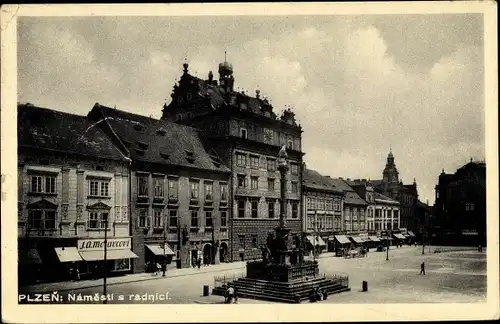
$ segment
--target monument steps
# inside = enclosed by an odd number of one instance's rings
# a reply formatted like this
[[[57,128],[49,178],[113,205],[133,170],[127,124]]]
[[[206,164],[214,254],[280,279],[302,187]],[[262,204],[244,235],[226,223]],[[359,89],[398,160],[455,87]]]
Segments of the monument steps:
[[[346,286],[339,280],[332,280],[321,277],[317,278],[312,278],[305,281],[301,280],[289,282],[273,282],[262,280],[245,278],[241,278],[235,281],[216,288],[212,292],[213,295],[217,295],[224,296],[226,289],[230,286],[234,287],[239,297],[246,298],[252,298],[278,302],[293,303],[297,303],[297,297],[300,301],[309,300],[313,288],[320,288],[329,295],[346,291],[350,291],[350,288]]]

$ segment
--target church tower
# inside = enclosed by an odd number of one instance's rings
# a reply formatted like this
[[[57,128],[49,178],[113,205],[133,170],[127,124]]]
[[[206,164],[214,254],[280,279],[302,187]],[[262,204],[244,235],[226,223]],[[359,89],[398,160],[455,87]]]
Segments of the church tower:
[[[399,182],[399,173],[394,162],[394,157],[392,153],[391,149],[388,155],[386,165],[384,170],[383,171],[383,188],[384,192],[388,192],[392,189],[398,186]]]

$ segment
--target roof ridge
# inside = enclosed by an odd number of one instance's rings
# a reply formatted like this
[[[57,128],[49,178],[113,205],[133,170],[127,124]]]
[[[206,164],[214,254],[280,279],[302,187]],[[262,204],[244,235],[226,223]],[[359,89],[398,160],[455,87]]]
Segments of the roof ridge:
[[[19,110],[19,107],[35,109],[40,110],[45,110],[45,111],[57,113],[71,116],[80,117],[87,119],[86,115],[79,115],[77,114],[64,111],[57,110],[52,108],[42,107],[28,103],[24,103],[26,104],[18,104],[17,106]]]

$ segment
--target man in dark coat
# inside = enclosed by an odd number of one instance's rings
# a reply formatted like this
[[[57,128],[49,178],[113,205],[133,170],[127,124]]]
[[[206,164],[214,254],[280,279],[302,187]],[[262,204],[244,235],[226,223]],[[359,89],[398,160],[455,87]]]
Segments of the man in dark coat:
[[[421,264],[421,269],[420,274],[426,275],[425,274],[425,264],[423,261]]]

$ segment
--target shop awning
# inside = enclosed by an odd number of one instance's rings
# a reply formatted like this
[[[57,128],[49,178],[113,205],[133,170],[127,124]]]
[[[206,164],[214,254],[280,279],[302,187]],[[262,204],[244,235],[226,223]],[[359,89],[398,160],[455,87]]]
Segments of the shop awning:
[[[374,236],[370,236],[368,237],[372,240],[370,241],[376,242],[380,242],[380,239],[378,237]]]
[[[315,246],[326,246],[326,244],[322,238],[318,236],[314,236],[311,235],[307,236],[307,238],[312,245]]]
[[[133,258],[138,258],[138,256],[129,249],[121,249],[117,250],[107,250],[106,260],[128,259]],[[98,251],[83,251],[79,252],[82,258],[86,261],[91,261],[104,260],[104,250]]]
[[[54,248],[60,262],[68,262],[81,261],[83,260],[79,253],[77,248],[75,247],[57,247],[55,248]]]
[[[34,249],[24,250],[19,250],[18,255],[18,263],[21,265],[37,265],[42,264],[42,261],[39,254],[37,248],[32,248]]]
[[[406,232],[411,236],[415,237],[415,234],[411,231]]]
[[[349,239],[344,235],[335,235],[335,239],[341,244],[347,244],[351,243]]]
[[[351,239],[355,241],[353,242],[359,243],[363,243],[364,241],[361,237],[357,236],[351,236]]]
[[[146,247],[154,254],[158,256],[169,255],[175,255],[175,254],[168,244],[167,245],[166,243],[164,248],[163,245],[147,245],[146,243]]]
[[[360,236],[361,239],[365,242],[369,242],[372,240],[367,236]]]
[[[404,235],[398,233],[394,233],[396,234],[393,234],[396,238],[404,240],[406,239]]]

